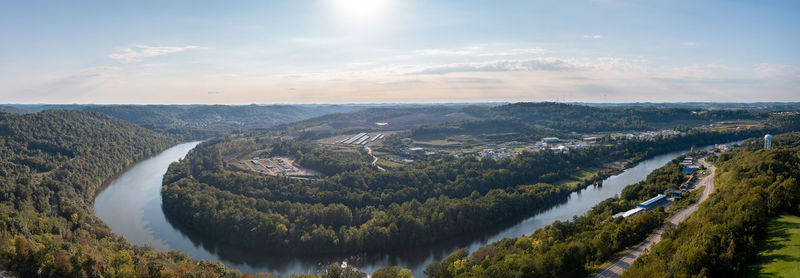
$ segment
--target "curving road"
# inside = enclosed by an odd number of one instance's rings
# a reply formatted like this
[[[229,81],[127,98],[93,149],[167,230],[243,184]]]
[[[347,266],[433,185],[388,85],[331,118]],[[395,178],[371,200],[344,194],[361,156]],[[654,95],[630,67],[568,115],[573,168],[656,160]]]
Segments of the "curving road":
[[[376,164],[378,160],[378,158],[372,154],[372,150],[370,147],[366,146],[365,147],[367,150],[369,155],[373,157],[372,165],[374,165],[381,171],[386,171],[385,169],[380,166]]]
[[[685,220],[698,209],[700,203],[704,202],[714,190],[714,176],[716,168],[705,161],[705,157],[697,161],[705,166],[709,170],[711,174],[703,177],[696,183],[695,188],[704,186],[704,190],[697,202],[686,208],[674,214],[667,219],[668,223],[661,227],[636,248],[627,253],[598,274],[593,277],[597,278],[606,278],[617,277],[627,270],[638,257],[649,252],[653,245],[659,242],[666,225],[677,225]]]

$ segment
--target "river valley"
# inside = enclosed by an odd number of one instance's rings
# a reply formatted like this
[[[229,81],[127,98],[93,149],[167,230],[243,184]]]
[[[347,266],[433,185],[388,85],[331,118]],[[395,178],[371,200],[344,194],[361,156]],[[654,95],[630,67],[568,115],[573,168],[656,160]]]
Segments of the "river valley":
[[[529,234],[535,230],[557,221],[571,220],[573,216],[583,214],[599,202],[620,193],[625,186],[644,180],[649,173],[689,150],[677,151],[652,157],[604,180],[601,186],[594,186],[572,193],[565,202],[521,221],[507,224],[481,234],[466,235],[434,245],[387,252],[376,252],[347,256],[286,256],[278,250],[259,252],[245,252],[234,247],[218,244],[210,239],[206,239],[170,222],[161,209],[162,199],[160,194],[162,179],[170,163],[182,158],[200,142],[192,142],[177,145],[135,165],[114,180],[95,198],[94,211],[115,233],[122,235],[135,244],[148,245],[160,251],[179,250],[196,259],[217,260],[245,272],[267,272],[280,275],[287,275],[295,273],[314,273],[322,271],[327,264],[345,261],[365,272],[370,273],[382,267],[393,265],[411,269],[415,277],[424,277],[424,267],[435,260],[440,260],[458,248],[467,248],[472,251],[497,240]]]

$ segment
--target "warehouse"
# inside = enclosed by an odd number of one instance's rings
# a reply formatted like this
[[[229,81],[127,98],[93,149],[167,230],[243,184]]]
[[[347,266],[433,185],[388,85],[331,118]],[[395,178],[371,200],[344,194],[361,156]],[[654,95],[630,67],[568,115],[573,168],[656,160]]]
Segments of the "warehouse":
[[[659,207],[661,203],[667,200],[667,196],[663,194],[658,194],[657,196],[646,201],[641,203],[637,204],[637,207],[649,210]]]
[[[643,208],[638,207],[633,209],[632,209],[625,212],[621,215],[625,218],[627,218],[644,211],[646,210]]]

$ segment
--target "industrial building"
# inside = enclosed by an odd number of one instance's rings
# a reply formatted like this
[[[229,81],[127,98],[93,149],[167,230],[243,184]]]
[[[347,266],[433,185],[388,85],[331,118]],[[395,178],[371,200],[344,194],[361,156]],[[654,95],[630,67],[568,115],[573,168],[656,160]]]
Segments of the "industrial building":
[[[627,211],[622,214],[622,217],[627,218],[644,211],[647,211],[643,208],[638,207]]]
[[[663,194],[658,194],[657,196],[650,199],[644,202],[637,204],[637,207],[649,210],[659,207],[661,203],[667,200],[667,196]]]
[[[601,142],[603,139],[603,137],[595,136],[593,137],[589,137],[583,138],[584,143],[585,142],[589,142],[594,143]]]
[[[556,137],[545,137],[547,138],[542,138],[542,142],[547,143],[555,143],[560,141],[560,139]]]
[[[370,136],[366,133],[360,133],[356,135],[336,142],[339,144],[348,145],[366,145],[367,143],[382,139],[385,136],[382,134],[378,134],[372,137]]]

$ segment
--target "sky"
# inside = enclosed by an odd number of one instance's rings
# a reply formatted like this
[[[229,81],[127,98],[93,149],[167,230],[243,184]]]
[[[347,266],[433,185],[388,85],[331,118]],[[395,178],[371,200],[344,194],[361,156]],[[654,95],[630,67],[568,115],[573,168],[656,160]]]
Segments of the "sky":
[[[491,102],[544,101],[579,102],[719,102],[800,101],[800,1],[683,1],[565,0],[557,1],[313,0],[269,1],[20,1],[0,0],[0,103],[95,103],[99,104],[212,103],[226,104]]]

